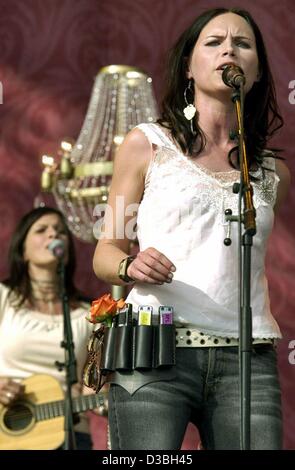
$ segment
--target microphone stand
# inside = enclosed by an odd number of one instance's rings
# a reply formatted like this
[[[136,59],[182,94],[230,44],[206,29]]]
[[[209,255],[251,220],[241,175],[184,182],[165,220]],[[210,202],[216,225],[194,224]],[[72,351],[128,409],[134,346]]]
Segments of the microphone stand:
[[[65,368],[66,378],[66,383],[65,406],[64,412],[65,418],[64,424],[65,438],[64,450],[76,450],[76,443],[74,429],[72,396],[71,389],[72,384],[77,383],[76,360],[74,350],[74,345],[73,340],[68,297],[66,292],[65,283],[65,268],[63,258],[60,256],[57,270],[60,281],[60,295],[62,302],[64,325],[64,338],[60,345],[65,351],[65,362],[63,363],[56,361],[55,364],[59,371]]]
[[[239,367],[240,391],[240,444],[241,450],[250,450],[250,444],[251,399],[251,365],[252,343],[252,324],[251,295],[251,249],[253,242],[253,237],[256,233],[255,210],[252,197],[253,193],[253,189],[250,182],[248,165],[244,135],[243,115],[244,101],[244,91],[243,84],[239,82],[239,87],[235,88],[232,94],[232,100],[235,104],[239,131],[239,161],[241,172],[239,188],[239,213],[238,217],[230,215],[230,210],[225,211],[227,221],[239,221],[239,252],[243,248],[242,256],[239,255],[239,277],[240,281],[239,294]],[[241,238],[241,221],[244,225],[244,233]],[[242,198],[244,203],[243,214],[241,212],[241,202]],[[237,187],[234,187],[232,191],[237,192]]]

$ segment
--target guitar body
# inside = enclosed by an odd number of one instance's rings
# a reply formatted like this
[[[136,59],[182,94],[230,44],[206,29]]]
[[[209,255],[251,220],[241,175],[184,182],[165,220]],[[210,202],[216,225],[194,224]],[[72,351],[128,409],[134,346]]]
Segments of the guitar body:
[[[13,403],[9,408],[0,404],[0,450],[48,450],[55,449],[62,445],[64,441],[64,416],[57,416],[52,419],[48,419],[37,421],[34,416],[30,411],[36,405],[64,399],[64,394],[58,381],[52,377],[47,375],[34,375],[22,381],[25,386],[25,391],[23,397],[19,400]]]

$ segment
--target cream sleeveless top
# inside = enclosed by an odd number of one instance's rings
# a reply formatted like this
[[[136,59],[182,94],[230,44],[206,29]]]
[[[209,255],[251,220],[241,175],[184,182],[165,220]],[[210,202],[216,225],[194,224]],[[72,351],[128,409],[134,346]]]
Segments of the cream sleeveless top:
[[[0,283],[0,376],[15,379],[25,379],[34,374],[47,374],[57,379],[65,392],[66,386],[65,370],[59,371],[55,365],[55,361],[64,362],[65,358],[64,351],[60,344],[63,339],[63,315],[53,315],[45,314],[22,307],[17,310],[12,306],[8,296],[9,290],[6,286]],[[85,304],[71,312],[71,323],[77,363],[77,380],[82,383],[82,373],[87,357],[87,345],[93,326],[85,319],[89,306]],[[85,414],[80,414],[80,422],[74,429],[83,432],[89,432]]]
[[[186,325],[191,325],[208,334],[237,338],[239,333],[238,234],[238,223],[232,223],[231,230],[232,245],[226,247],[223,242],[227,235],[228,224],[225,220],[224,210],[230,208],[233,214],[238,214],[238,196],[232,192],[233,182],[239,182],[240,172],[234,169],[224,172],[212,172],[197,163],[197,159],[188,158],[177,147],[159,125],[152,123],[136,126],[144,133],[150,144],[156,146],[155,155],[149,166],[146,177],[144,194],[138,210],[137,229],[140,251],[152,246],[166,255],[177,267],[172,283],[163,285],[135,284],[127,299],[136,311],[139,305],[151,305],[156,314],[160,305],[171,305],[174,309],[174,318],[176,322]],[[281,337],[280,329],[271,313],[264,263],[267,241],[273,225],[273,210],[279,178],[275,172],[275,160],[270,157],[265,157],[263,166],[267,168],[264,172],[261,168],[252,175],[261,179],[253,182],[254,195],[253,199],[256,212],[257,232],[253,239],[251,274],[251,298],[253,333],[254,338],[264,338]]]

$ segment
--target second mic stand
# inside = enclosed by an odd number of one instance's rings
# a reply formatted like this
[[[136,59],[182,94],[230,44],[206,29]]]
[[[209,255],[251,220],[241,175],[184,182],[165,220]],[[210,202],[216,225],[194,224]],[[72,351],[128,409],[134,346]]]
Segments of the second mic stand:
[[[73,384],[77,383],[76,360],[75,356],[70,315],[69,302],[65,285],[65,268],[63,259],[60,257],[57,270],[60,281],[60,295],[62,302],[64,325],[64,338],[61,344],[65,351],[65,362],[60,364],[59,360],[55,362],[56,366],[59,370],[65,369],[66,379],[66,390],[64,414],[65,416],[64,428],[65,432],[65,439],[64,450],[76,450],[76,443],[74,429],[73,411],[72,394],[71,389]]]
[[[252,343],[252,324],[251,295],[251,249],[253,242],[253,237],[256,232],[255,211],[252,198],[253,190],[250,182],[248,165],[244,135],[243,112],[244,104],[244,89],[241,82],[238,88],[235,89],[232,95],[232,100],[235,104],[239,130],[239,161],[241,172],[240,184],[238,186],[234,185],[233,192],[239,192],[239,215],[235,216],[231,215],[231,210],[227,209],[225,212],[225,219],[230,223],[233,221],[239,221],[239,254],[242,246],[243,248],[243,255],[239,257],[240,286],[239,289],[239,336],[240,404],[241,415],[240,436],[240,444],[241,450],[250,450],[251,408],[251,365]],[[245,231],[241,238],[241,223],[243,222]],[[244,203],[243,214],[241,210],[241,202],[242,198]]]

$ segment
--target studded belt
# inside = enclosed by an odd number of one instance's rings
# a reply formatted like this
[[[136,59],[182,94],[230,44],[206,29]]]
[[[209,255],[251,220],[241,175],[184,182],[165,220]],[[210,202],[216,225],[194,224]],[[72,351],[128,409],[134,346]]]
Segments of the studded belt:
[[[239,340],[235,338],[221,337],[212,335],[208,335],[194,328],[176,327],[176,347],[214,347],[235,346],[239,346]],[[275,345],[276,340],[272,338],[257,338],[252,341],[252,344],[271,344]]]

